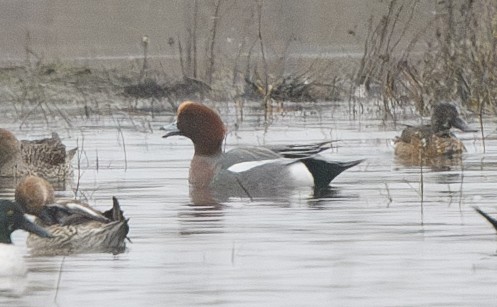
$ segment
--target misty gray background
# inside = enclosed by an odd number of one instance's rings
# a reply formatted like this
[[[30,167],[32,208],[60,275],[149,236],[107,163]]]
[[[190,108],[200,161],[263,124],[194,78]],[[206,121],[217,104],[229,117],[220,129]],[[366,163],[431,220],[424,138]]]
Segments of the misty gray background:
[[[0,52],[2,60],[13,61],[25,58],[25,48],[29,48],[45,59],[97,59],[141,56],[142,52],[141,38],[146,35],[150,37],[149,55],[163,57],[174,56],[178,54],[177,39],[186,40],[186,30],[192,25],[194,1],[112,0],[107,1],[93,0],[82,1],[76,0],[0,0]],[[370,16],[375,16],[376,21],[386,9],[386,1],[352,0],[264,0],[263,19],[263,35],[268,47],[276,53],[284,47],[293,53],[339,51],[359,51],[363,46]],[[222,1],[215,49],[228,53],[235,52],[244,42],[250,44],[256,37],[256,1]],[[199,45],[208,32],[212,19],[215,1],[198,1],[197,21]],[[434,14],[436,3],[432,1],[421,1],[415,14],[412,33],[419,31]],[[174,39],[174,44],[168,44],[169,37]]]

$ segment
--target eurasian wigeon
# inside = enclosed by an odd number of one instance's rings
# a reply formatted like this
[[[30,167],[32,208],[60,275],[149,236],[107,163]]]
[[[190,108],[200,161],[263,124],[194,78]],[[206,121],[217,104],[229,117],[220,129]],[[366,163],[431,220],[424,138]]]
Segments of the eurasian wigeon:
[[[429,159],[439,157],[450,157],[462,154],[466,149],[464,145],[450,130],[453,126],[465,132],[476,132],[477,130],[470,128],[465,121],[461,118],[457,109],[452,103],[440,103],[435,105],[432,113],[430,125],[410,126],[403,130],[401,136],[394,139],[395,147],[395,155],[402,159],[414,162],[423,159]]]
[[[63,180],[70,177],[72,173],[71,161],[77,151],[77,147],[66,152],[66,147],[61,141],[57,133],[52,133],[52,137],[39,140],[25,140],[19,141],[14,134],[7,130],[0,128],[0,177],[21,177],[27,174],[35,174],[52,181]]]
[[[207,203],[210,198],[221,201],[229,197],[270,197],[280,195],[302,185],[306,181],[296,177],[292,168],[302,163],[312,175],[309,185],[314,185],[315,191],[321,190],[328,187],[331,181],[343,171],[364,161],[358,160],[350,162],[339,162],[329,161],[316,153],[324,149],[322,143],[311,146],[297,147],[287,146],[270,148],[266,147],[242,147],[223,152],[222,147],[226,131],[225,127],[219,115],[208,107],[200,103],[189,101],[185,101],[178,107],[176,123],[162,128],[169,131],[163,138],[178,135],[191,139],[194,145],[194,155],[191,161],[189,176],[192,198],[201,202],[203,197]],[[314,151],[310,150],[314,146]]]
[[[12,295],[16,296],[21,295],[24,290],[27,272],[26,266],[23,257],[17,248],[12,244],[11,233],[18,229],[22,229],[39,236],[47,238],[52,235],[41,227],[33,223],[25,217],[21,208],[14,202],[7,200],[0,200],[0,293],[8,295]]]
[[[16,188],[15,195],[16,202],[29,214],[36,216],[35,222],[51,232],[53,238],[44,238],[28,235],[27,244],[33,254],[42,255],[47,255],[81,253],[108,252],[116,254],[125,251],[127,234],[129,230],[128,220],[124,218],[123,213],[116,198],[113,196],[113,208],[103,213],[80,201],[55,198],[53,188],[50,183],[40,177],[29,175],[22,179]]]

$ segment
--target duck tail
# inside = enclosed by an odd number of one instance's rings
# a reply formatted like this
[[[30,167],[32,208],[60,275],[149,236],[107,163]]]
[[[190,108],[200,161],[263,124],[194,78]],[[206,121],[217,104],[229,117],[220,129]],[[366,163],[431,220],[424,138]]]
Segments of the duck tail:
[[[485,218],[488,222],[492,224],[492,225],[496,230],[497,232],[497,220],[487,214],[481,210],[477,207],[474,207],[475,211],[476,211]]]
[[[106,224],[104,233],[104,237],[101,241],[105,242],[105,246],[108,246],[113,254],[118,254],[124,252],[126,249],[126,245],[125,240],[127,239],[131,244],[131,240],[127,236],[129,229],[129,219],[126,219],[118,201],[115,196],[112,197],[113,203],[113,207],[107,211],[102,214],[113,222]]]
[[[112,216],[114,220],[119,221],[123,221],[125,220],[123,211],[121,210],[120,205],[116,197],[113,196],[113,201]]]
[[[300,160],[307,168],[312,175],[314,180],[314,185],[315,189],[319,189],[328,187],[331,181],[345,170],[350,168],[364,161],[363,159],[354,161],[346,162],[342,162],[328,161],[320,159],[314,157],[312,158],[306,158]]]
[[[132,241],[127,237],[129,229],[128,219],[120,221],[114,221],[110,223],[105,225],[104,232],[103,230],[100,237],[96,236],[96,238],[102,243],[106,250],[115,254],[123,253],[126,249],[126,243],[125,241],[127,238],[130,243]]]
[[[107,218],[112,221],[124,221],[125,219],[124,214],[116,197],[114,196],[112,197],[113,203],[113,207],[110,209],[104,212],[103,215]]]
[[[76,147],[66,152],[66,163],[70,164],[78,149],[78,147]]]

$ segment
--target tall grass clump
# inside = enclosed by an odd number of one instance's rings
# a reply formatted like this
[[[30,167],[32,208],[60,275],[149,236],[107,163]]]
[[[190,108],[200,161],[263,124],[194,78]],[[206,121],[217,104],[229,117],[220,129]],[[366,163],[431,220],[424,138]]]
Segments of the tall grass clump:
[[[420,1],[390,0],[387,4],[387,12],[377,21],[371,20],[362,60],[355,77],[355,84],[363,86],[368,90],[375,87],[379,90],[385,113],[392,115],[392,109],[398,106],[410,104],[422,115],[427,115],[433,104],[442,101],[454,101],[469,110],[479,115],[481,120],[484,113],[496,114],[497,108],[497,55],[495,51],[497,46],[497,2],[489,0],[475,1],[468,0],[454,1],[440,1],[434,4],[435,10],[431,19],[425,27],[411,37],[406,37],[406,28],[415,17],[416,7]]]

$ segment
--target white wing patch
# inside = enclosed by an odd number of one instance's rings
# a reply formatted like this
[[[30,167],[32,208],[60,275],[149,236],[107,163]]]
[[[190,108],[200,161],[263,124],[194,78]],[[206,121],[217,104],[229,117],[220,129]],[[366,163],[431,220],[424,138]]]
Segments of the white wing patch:
[[[66,204],[66,207],[72,210],[83,212],[91,216],[93,216],[97,218],[101,218],[101,215],[89,208],[78,203],[71,202]]]
[[[227,169],[229,171],[237,173],[241,173],[252,169],[256,167],[257,167],[271,163],[282,163],[286,161],[289,162],[291,161],[289,159],[285,159],[281,158],[283,159],[272,159],[255,161],[251,161],[234,164]]]
[[[236,173],[242,173],[267,164],[274,163],[279,163],[283,167],[285,166],[289,167],[290,175],[295,182],[300,185],[306,185],[304,186],[312,185],[313,181],[312,176],[303,163],[297,162],[295,159],[282,158],[278,159],[271,159],[265,160],[244,162],[233,165],[226,170]]]
[[[92,218],[99,221],[107,221],[108,219],[104,217],[101,213],[91,208],[76,201],[73,201],[61,200],[53,204],[47,205],[48,206],[60,207],[62,209],[66,208],[64,209],[71,211],[72,213],[79,214]]]

